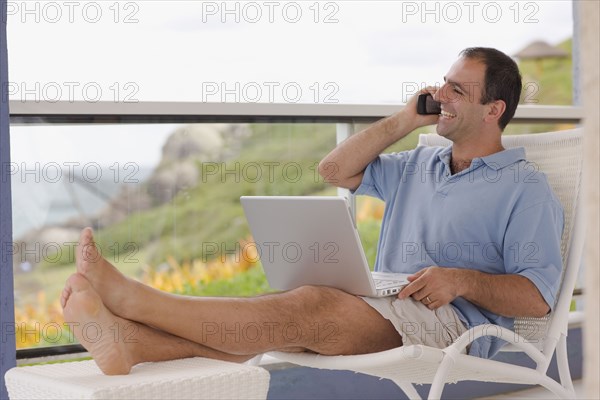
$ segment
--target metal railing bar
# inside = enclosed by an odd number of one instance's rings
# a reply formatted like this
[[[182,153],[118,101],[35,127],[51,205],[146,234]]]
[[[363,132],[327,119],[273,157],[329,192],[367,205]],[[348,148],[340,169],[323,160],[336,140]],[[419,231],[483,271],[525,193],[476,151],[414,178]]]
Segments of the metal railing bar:
[[[11,124],[48,123],[161,123],[184,122],[333,122],[344,123],[372,121],[389,115],[401,109],[404,105],[316,104],[234,103],[166,102],[117,103],[111,102],[58,102],[57,103],[9,101]],[[513,121],[519,123],[555,122],[566,123],[577,123],[582,119],[583,111],[579,106],[521,105],[517,110]]]

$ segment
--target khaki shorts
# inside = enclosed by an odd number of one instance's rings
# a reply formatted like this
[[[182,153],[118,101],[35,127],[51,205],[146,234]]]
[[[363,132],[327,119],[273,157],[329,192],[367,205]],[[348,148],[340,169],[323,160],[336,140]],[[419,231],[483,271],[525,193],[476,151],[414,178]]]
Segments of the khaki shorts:
[[[439,348],[444,348],[450,345],[462,334],[468,330],[460,320],[452,306],[446,305],[434,310],[430,310],[423,304],[410,297],[406,299],[401,300],[394,296],[380,298],[360,297],[378,312],[386,319],[390,321],[402,337],[403,345],[422,345]]]

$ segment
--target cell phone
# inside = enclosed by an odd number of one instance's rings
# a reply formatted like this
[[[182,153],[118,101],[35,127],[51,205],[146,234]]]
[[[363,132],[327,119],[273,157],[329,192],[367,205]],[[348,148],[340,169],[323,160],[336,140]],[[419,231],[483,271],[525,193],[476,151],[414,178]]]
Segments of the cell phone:
[[[418,96],[417,109],[417,114],[428,115],[436,115],[441,113],[441,103],[434,100],[431,94],[427,93],[426,94],[422,94]]]

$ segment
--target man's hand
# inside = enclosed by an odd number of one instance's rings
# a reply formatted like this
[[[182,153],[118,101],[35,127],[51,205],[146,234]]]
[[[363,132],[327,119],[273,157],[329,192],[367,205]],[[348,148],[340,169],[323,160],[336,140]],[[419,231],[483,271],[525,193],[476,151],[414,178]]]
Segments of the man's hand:
[[[409,121],[413,123],[411,131],[423,126],[425,126],[437,124],[440,115],[422,115],[417,113],[417,104],[419,95],[428,93],[433,96],[437,91],[439,89],[436,87],[430,86],[421,90],[410,98],[406,105],[403,109],[404,118]]]
[[[453,301],[457,297],[459,296],[462,279],[461,278],[460,270],[452,268],[443,268],[435,266],[431,266],[420,271],[408,277],[410,283],[402,289],[398,296],[399,299],[404,299],[410,296],[426,305],[429,309],[434,310]]]
[[[477,306],[506,317],[542,317],[549,312],[550,308],[535,285],[526,277],[513,274],[489,274],[470,269],[430,266],[408,277],[410,283],[401,290],[398,296],[399,299],[405,299],[409,297],[421,302],[430,309],[434,310],[453,301],[456,297],[461,297]]]
[[[360,185],[364,171],[370,162],[379,156],[384,150],[416,129],[423,126],[437,124],[439,115],[419,115],[416,110],[418,94],[436,92],[436,88],[428,87],[410,98],[406,106],[396,113],[373,124],[362,131],[352,136],[340,144],[334,149],[320,162],[318,170],[320,175],[328,182],[336,186],[354,190]]]

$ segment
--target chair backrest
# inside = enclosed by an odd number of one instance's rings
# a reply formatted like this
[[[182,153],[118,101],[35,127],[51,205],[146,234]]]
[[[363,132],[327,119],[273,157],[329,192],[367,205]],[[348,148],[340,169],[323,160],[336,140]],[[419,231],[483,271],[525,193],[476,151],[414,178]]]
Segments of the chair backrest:
[[[515,318],[515,331],[529,342],[548,354],[553,352],[559,337],[561,333],[566,333],[569,308],[581,260],[582,234],[574,234],[577,227],[575,223],[580,193],[583,157],[582,144],[582,129],[578,129],[547,133],[516,135],[503,135],[502,140],[504,148],[524,147],[526,152],[526,159],[534,165],[547,176],[549,183],[564,208],[564,228],[561,243],[561,251],[563,263],[563,271],[560,290],[552,313],[543,318]],[[419,146],[449,146],[450,141],[436,134],[424,134],[419,137]],[[572,246],[577,246],[576,256],[570,255]],[[576,241],[572,240],[575,235]]]

